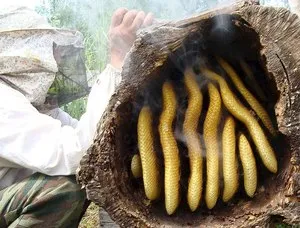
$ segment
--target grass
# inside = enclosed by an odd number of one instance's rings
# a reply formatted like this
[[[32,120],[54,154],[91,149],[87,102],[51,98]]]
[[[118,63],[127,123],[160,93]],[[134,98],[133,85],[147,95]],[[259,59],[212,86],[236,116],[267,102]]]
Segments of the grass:
[[[93,203],[91,203],[86,212],[80,223],[79,228],[92,228],[99,227],[99,207]]]
[[[99,207],[93,203],[91,203],[80,223],[79,228],[94,228],[99,227],[100,223],[99,218]],[[300,228],[300,225],[293,226],[283,223],[279,221],[273,221],[271,227],[280,228]]]

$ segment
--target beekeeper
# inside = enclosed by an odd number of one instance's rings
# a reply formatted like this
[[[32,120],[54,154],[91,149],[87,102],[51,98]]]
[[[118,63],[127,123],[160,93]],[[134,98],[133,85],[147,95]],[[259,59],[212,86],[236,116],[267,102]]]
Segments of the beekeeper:
[[[137,10],[118,9],[113,15],[109,33],[110,45],[110,62],[98,77],[89,95],[86,112],[79,121],[75,120],[57,106],[68,102],[70,97],[81,96],[89,91],[87,84],[85,69],[82,56],[83,44],[83,36],[78,32],[50,27],[46,20],[34,12],[26,8],[15,8],[0,13],[0,227],[77,227],[85,208],[85,194],[76,183],[74,175],[83,154],[92,143],[97,124],[110,98],[121,79],[120,73],[125,55],[131,47],[136,37],[136,32],[140,27],[152,24],[152,15]]]

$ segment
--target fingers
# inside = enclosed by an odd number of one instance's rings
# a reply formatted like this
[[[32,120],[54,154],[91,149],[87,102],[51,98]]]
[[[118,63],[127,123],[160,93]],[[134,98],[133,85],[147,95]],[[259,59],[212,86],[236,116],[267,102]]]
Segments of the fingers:
[[[123,23],[122,24],[126,27],[130,27],[136,17],[138,13],[138,11],[136,10],[132,10],[128,11],[125,15],[123,19]]]
[[[137,31],[140,28],[144,28],[151,25],[153,23],[154,17],[153,13],[149,13],[146,15],[144,11],[139,11],[141,12],[138,12],[135,18],[132,23],[131,27],[133,31]]]
[[[153,20],[153,14],[148,12],[147,16],[144,11],[130,10],[124,8],[120,8],[115,11],[112,17],[111,25],[108,34],[109,35],[111,58],[110,62],[114,67],[118,68],[122,68],[124,58],[126,54],[130,49],[135,41],[136,37],[137,30],[148,25],[152,24]]]
[[[132,30],[136,31],[140,28],[143,23],[146,16],[144,11],[139,11],[141,12],[138,12],[131,26],[132,28]]]
[[[148,13],[144,20],[142,27],[146,27],[152,25],[154,19],[154,15],[152,13]]]
[[[154,15],[151,13],[145,14],[145,12],[144,11],[130,10],[129,11],[125,8],[118,8],[114,13],[112,17],[111,28],[116,27],[122,24],[125,27],[129,27],[133,30],[131,31],[136,31],[140,28],[142,27],[146,27],[152,24],[154,19]]]
[[[121,8],[117,9],[114,13],[112,17],[111,26],[111,27],[115,27],[121,24],[123,20],[124,16],[128,11],[126,8]]]

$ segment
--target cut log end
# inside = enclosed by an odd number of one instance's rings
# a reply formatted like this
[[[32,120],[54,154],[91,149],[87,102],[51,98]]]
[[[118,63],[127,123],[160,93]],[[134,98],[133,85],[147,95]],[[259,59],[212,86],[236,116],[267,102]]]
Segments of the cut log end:
[[[88,197],[97,204],[105,208],[116,223],[122,227],[205,226],[236,227],[263,226],[279,220],[289,224],[300,224],[300,206],[296,199],[300,196],[300,143],[299,139],[300,133],[300,49],[296,48],[300,41],[300,19],[286,10],[267,7],[236,4],[236,7],[209,13],[181,21],[158,26],[142,33],[127,59],[122,73],[123,81],[111,99],[109,105],[101,119],[93,145],[83,157],[78,174],[78,180],[86,189]],[[254,76],[262,87],[262,91],[252,90],[266,105],[273,122],[277,124],[279,135],[277,139],[272,141],[272,145],[275,149],[278,162],[278,172],[274,175],[267,171],[257,159],[259,177],[256,192],[253,198],[248,198],[242,188],[228,203],[223,203],[220,196],[215,207],[210,211],[203,202],[195,212],[191,212],[183,195],[177,212],[170,216],[166,213],[163,200],[151,202],[145,197],[142,184],[132,177],[130,164],[132,156],[137,152],[137,137],[136,130],[138,113],[149,96],[147,105],[153,108],[153,116],[160,116],[161,98],[160,85],[167,79],[173,81],[179,81],[185,65],[196,60],[201,63],[211,64],[214,55],[222,56],[237,67],[237,59],[244,60],[255,69]],[[182,171],[181,175],[185,182],[181,184],[187,186],[187,173]],[[163,168],[163,154],[158,154],[159,166]],[[187,159],[181,154],[181,164],[188,164]],[[178,87],[175,94],[185,94]],[[154,118],[153,125],[158,126],[158,118]],[[199,52],[205,57],[199,59]],[[179,149],[185,148],[179,143]]]

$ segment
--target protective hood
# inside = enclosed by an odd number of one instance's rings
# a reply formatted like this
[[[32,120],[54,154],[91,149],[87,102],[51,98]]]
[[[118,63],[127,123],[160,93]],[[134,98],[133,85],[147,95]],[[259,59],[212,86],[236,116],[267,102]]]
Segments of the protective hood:
[[[59,105],[67,103],[88,93],[88,87],[86,77],[86,71],[84,62],[83,43],[83,37],[81,33],[74,31],[54,28],[49,25],[45,19],[32,10],[23,7],[13,8],[0,12],[0,83],[4,83],[17,90],[23,94],[35,107],[41,107],[45,104],[46,97],[55,98]]]

